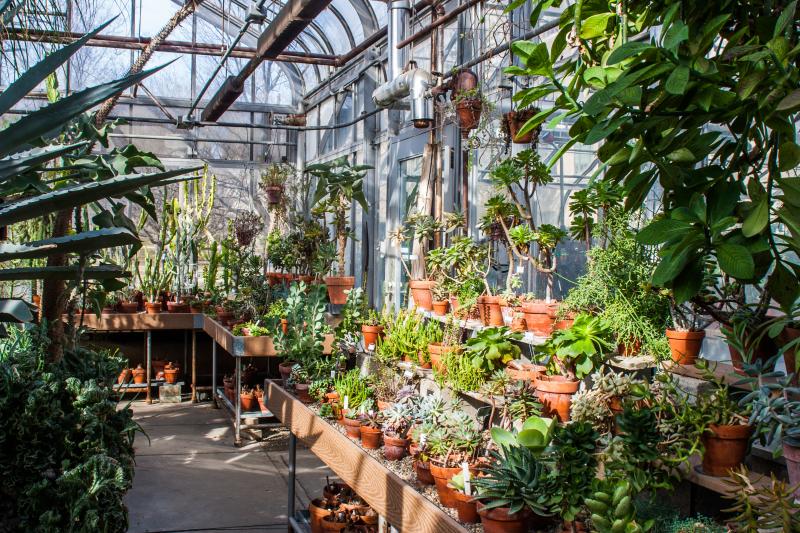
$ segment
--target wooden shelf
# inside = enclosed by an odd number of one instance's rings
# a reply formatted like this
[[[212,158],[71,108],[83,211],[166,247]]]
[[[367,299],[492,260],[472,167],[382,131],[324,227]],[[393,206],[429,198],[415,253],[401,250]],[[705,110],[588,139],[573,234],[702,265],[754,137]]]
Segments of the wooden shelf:
[[[726,384],[733,387],[744,389],[751,389],[752,385],[743,381],[746,377],[735,372],[734,368],[731,364],[709,361],[709,368],[713,373],[716,378],[721,380]],[[661,368],[667,372],[703,381],[705,381],[703,374],[693,365],[680,365],[670,361],[665,361],[661,363]]]
[[[272,357],[279,356],[271,336],[236,336],[232,334],[231,330],[223,326],[212,317],[204,316],[203,329],[217,344],[234,357]],[[331,353],[334,340],[334,334],[327,334],[323,344],[323,351],[326,355]]]
[[[316,456],[324,462],[380,515],[384,516],[389,523],[404,533],[464,533],[468,531],[441,509],[354,443],[333,426],[316,415],[310,408],[303,404],[272,380],[266,380],[265,385],[266,407],[300,440],[305,443]]]
[[[88,328],[99,332],[120,331],[176,330],[196,330],[203,329],[203,314],[197,313],[170,313],[166,312],[154,314],[143,313],[123,313],[103,314],[99,318],[94,314],[83,314],[83,325]],[[75,325],[80,324],[80,315],[75,317]]]
[[[703,473],[701,467],[701,458],[696,456],[682,469],[685,478],[692,483],[724,496],[729,496],[733,494],[733,487],[731,484],[731,478],[711,476]],[[749,477],[752,485],[757,488],[770,485],[770,476],[750,471]]]

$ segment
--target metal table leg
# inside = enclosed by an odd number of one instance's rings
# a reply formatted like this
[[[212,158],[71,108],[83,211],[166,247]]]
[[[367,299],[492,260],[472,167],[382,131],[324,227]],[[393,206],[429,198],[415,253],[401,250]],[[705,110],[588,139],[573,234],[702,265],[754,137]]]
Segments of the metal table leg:
[[[287,516],[291,518],[295,516],[295,493],[296,471],[296,449],[297,439],[294,433],[290,431],[289,442],[288,475],[288,493]],[[291,525],[288,530],[292,530]]]
[[[241,446],[242,443],[240,435],[241,423],[241,371],[240,358],[235,357],[235,379],[236,383],[235,392],[235,418],[234,422],[235,430],[235,446]]]
[[[146,404],[152,404],[151,389],[151,374],[152,344],[152,333],[148,330],[146,333],[146,378],[147,376],[146,385]]]
[[[214,407],[218,409],[219,407],[217,396],[216,378],[217,370],[217,342],[212,339],[212,396]]]
[[[192,364],[191,387],[191,403],[197,403],[198,401],[196,390],[196,338],[197,334],[194,329],[192,332]]]

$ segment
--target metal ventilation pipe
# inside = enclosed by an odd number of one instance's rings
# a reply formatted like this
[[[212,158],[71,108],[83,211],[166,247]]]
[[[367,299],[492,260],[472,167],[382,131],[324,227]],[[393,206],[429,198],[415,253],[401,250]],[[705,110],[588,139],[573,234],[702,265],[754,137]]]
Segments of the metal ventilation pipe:
[[[435,84],[435,79],[431,73],[423,69],[414,68],[397,76],[374,90],[373,95],[373,100],[378,107],[388,107],[407,96],[411,97],[411,117],[414,122],[415,127],[422,128],[429,126],[434,117],[432,98],[429,91]]]
[[[406,52],[397,48],[397,44],[404,39],[408,22],[408,15],[411,7],[409,0],[389,0],[389,5],[390,17],[388,27],[388,64],[387,75],[388,81],[395,79],[402,72],[405,65],[404,57]]]

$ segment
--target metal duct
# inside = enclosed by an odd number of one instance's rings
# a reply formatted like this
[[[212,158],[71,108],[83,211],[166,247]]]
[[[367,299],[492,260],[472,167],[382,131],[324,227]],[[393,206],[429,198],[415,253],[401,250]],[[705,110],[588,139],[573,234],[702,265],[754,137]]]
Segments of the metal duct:
[[[404,50],[397,49],[397,44],[405,37],[406,29],[408,25],[408,14],[410,10],[410,4],[409,0],[390,0],[389,4],[390,16],[388,27],[388,64],[387,75],[388,81],[392,80],[399,76],[405,65],[404,57],[405,55]]]
[[[373,93],[373,100],[378,107],[388,107],[407,96],[411,97],[411,117],[417,126],[424,122],[432,121],[434,117],[432,99],[429,93],[429,89],[434,86],[435,82],[433,75],[424,69],[415,68],[401,74],[393,79],[375,89]]]

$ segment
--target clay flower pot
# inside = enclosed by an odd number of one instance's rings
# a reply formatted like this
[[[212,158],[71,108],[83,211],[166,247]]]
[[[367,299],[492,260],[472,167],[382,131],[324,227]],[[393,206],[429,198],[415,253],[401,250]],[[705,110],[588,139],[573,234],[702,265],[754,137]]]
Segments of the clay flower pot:
[[[477,302],[482,323],[486,326],[501,326],[505,325],[500,304],[500,297],[487,295],[483,295],[478,298]]]
[[[302,403],[306,404],[310,404],[315,403],[313,399],[309,394],[309,390],[310,384],[306,383],[296,383],[295,386],[295,392],[297,397]]]
[[[254,411],[259,410],[258,404],[257,400],[255,396],[252,392],[240,393],[241,409],[242,412],[250,412]]]
[[[459,521],[469,524],[477,523],[480,519],[477,510],[477,501],[474,500],[472,496],[468,496],[459,490],[454,493],[455,503],[455,508],[457,512]]]
[[[784,350],[783,355],[787,372],[788,373],[794,372],[794,375],[791,381],[794,386],[798,386],[798,377],[800,373],[795,372],[796,364],[796,360],[797,344],[788,349]],[[777,343],[781,349],[782,348],[793,341],[800,337],[800,329],[786,326],[777,337]]]
[[[800,448],[788,444],[784,442],[783,445],[783,455],[786,462],[789,481],[789,485],[792,487],[796,487],[794,493],[796,499],[800,499]]]
[[[118,376],[117,380],[118,384],[124,384],[128,382],[131,378],[132,374],[132,372],[130,368],[124,368],[120,373]]]
[[[285,381],[288,379],[291,374],[291,369],[292,371],[293,366],[297,364],[295,361],[285,361],[279,364],[278,369],[282,379]]]
[[[512,319],[510,327],[511,331],[521,333],[527,330],[527,324],[524,317],[524,313],[518,312],[513,312]]]
[[[139,363],[136,368],[132,370],[133,379],[134,384],[142,384],[146,382],[146,370]]]
[[[693,365],[699,355],[705,335],[705,330],[697,331],[681,331],[666,329],[666,335],[670,346],[672,359],[676,364],[685,365]]]
[[[641,353],[642,343],[640,339],[634,339],[626,343],[622,342],[619,343],[617,349],[619,355],[625,357],[629,357],[638,355]]]
[[[418,352],[418,363],[421,368],[426,369],[431,369],[432,365],[432,364],[429,359],[426,362],[426,358],[427,352],[424,350],[422,350]]]
[[[702,463],[703,472],[708,475],[719,477],[728,476],[730,470],[738,467],[743,462],[748,450],[749,441],[753,428],[748,425],[722,425],[710,424],[707,430],[702,437],[702,441],[705,448]]]
[[[379,428],[374,428],[366,425],[362,425],[360,431],[362,446],[366,449],[376,449],[380,448],[381,444],[382,430]]]
[[[322,529],[321,531],[326,532],[330,531],[335,532],[342,531],[348,527],[348,522],[335,522],[333,516],[327,516],[322,519],[321,523]]]
[[[228,311],[224,310],[224,308],[219,305],[216,309],[216,317],[218,322],[223,326],[228,327],[235,318],[235,313]]]
[[[433,307],[433,298],[431,290],[436,284],[436,281],[424,280],[410,280],[408,284],[415,306],[428,311],[432,311]]]
[[[118,305],[118,309],[120,313],[130,314],[137,313],[139,309],[138,310],[139,305],[138,302],[120,302]]]
[[[556,417],[562,422],[566,422],[570,420],[570,408],[573,396],[578,390],[581,382],[577,380],[570,380],[561,376],[548,376],[542,375],[535,381],[536,393],[543,406],[543,416],[548,417]]]
[[[386,460],[392,461],[401,460],[406,454],[410,441],[407,439],[392,437],[384,435],[384,442],[383,455]]]
[[[190,313],[190,307],[188,303],[178,302],[167,302],[167,309],[169,313]]]
[[[180,370],[178,366],[168,362],[164,369],[164,375],[166,382],[170,384],[174,384],[178,382],[178,379]]]
[[[308,508],[310,525],[313,533],[317,533],[322,531],[322,520],[326,517],[331,515],[332,511],[324,507],[326,501],[320,497],[311,501]]]
[[[542,365],[515,360],[510,362],[506,367],[505,372],[512,380],[520,380],[528,382],[535,383],[537,379],[545,373],[546,367]]]
[[[433,313],[438,316],[444,316],[447,314],[449,306],[449,300],[441,300],[439,301],[432,301],[432,307]]]
[[[513,143],[518,144],[531,144],[538,137],[541,130],[541,125],[521,135],[520,136],[519,132],[527,121],[535,115],[540,110],[533,108],[516,111],[511,111],[504,114],[504,118],[508,127],[510,137]]]
[[[359,440],[361,436],[361,425],[359,419],[352,419],[345,416],[342,419],[342,423],[345,429],[346,433],[348,437],[354,440]]]
[[[456,508],[457,500],[455,495],[457,491],[448,486],[449,481],[456,475],[462,472],[462,467],[446,467],[438,465],[435,461],[429,461],[430,471],[433,478],[440,501],[443,506],[451,508]],[[470,467],[470,471],[473,475],[477,474],[477,470]]]
[[[329,276],[324,278],[329,298],[331,304],[338,305],[345,304],[348,293],[344,292],[354,288],[355,280],[354,276]]]
[[[157,314],[161,312],[161,302],[145,302],[145,309],[147,314]]]
[[[776,352],[773,340],[768,335],[764,335],[759,338],[758,345],[752,351],[752,359],[749,363],[753,363],[758,360],[766,361]],[[730,345],[728,345],[731,360],[734,370],[737,374],[744,375],[744,359],[741,353]],[[729,330],[729,326],[722,326],[720,330]],[[747,344],[752,343],[754,339],[748,339]],[[752,332],[747,333],[752,335]]]
[[[333,392],[329,392],[325,394],[325,397],[326,403],[335,404],[333,403],[339,402],[338,401],[340,397],[338,392],[334,391]]]
[[[480,516],[485,533],[527,533],[528,529],[528,521],[530,513],[527,509],[513,514],[509,514],[509,508],[495,508],[488,511],[483,504],[478,502],[477,507],[477,511]]]
[[[414,468],[416,475],[417,479],[421,484],[426,485],[434,485],[435,481],[431,473],[429,461],[414,461]]]
[[[370,345],[377,347],[379,340],[383,338],[384,332],[384,326],[380,325],[373,326],[371,325],[361,325],[361,331],[363,336],[364,342],[364,348],[368,349]]]
[[[557,304],[553,303],[537,302],[524,302],[521,307],[524,314],[527,329],[538,336],[550,336],[553,330],[555,319],[553,308],[557,309]]]
[[[282,198],[284,189],[283,186],[277,185],[279,186],[268,186],[264,187],[267,196],[267,200],[270,205],[276,205],[280,203]]]
[[[461,98],[456,104],[456,113],[458,120],[459,127],[461,128],[461,136],[465,139],[469,137],[469,132],[477,127],[481,116],[483,103],[481,98]]]
[[[262,413],[268,413],[268,409],[264,401],[264,398],[263,391],[256,391],[256,398],[260,409]]]
[[[446,374],[446,369],[441,365],[441,361],[445,354],[454,351],[461,351],[461,346],[446,346],[439,342],[435,342],[428,345],[428,352],[431,362],[432,368],[442,374]]]

